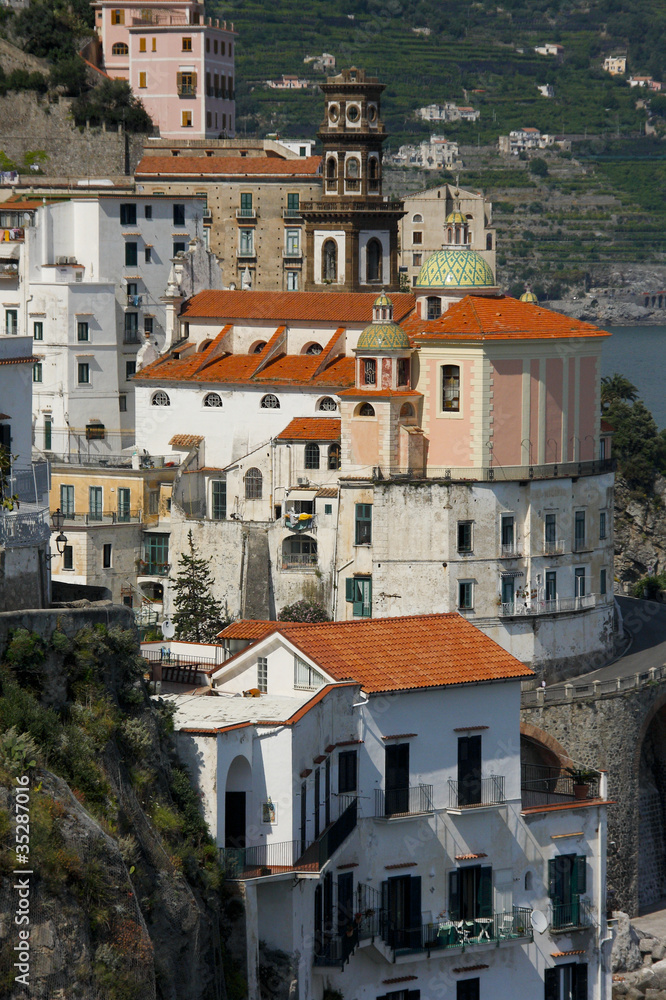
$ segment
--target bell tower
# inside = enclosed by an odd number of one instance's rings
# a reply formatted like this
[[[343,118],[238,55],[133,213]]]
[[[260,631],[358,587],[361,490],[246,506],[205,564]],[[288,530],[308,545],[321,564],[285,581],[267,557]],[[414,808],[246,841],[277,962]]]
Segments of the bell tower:
[[[322,169],[322,195],[320,201],[303,204],[307,261],[305,290],[371,291],[382,287],[395,291],[399,290],[398,255],[398,223],[404,212],[402,201],[386,201],[382,194],[382,146],[386,136],[380,116],[380,98],[385,86],[374,77],[367,77],[364,70],[351,67],[320,86],[325,96],[325,116],[317,134],[323,146]]]

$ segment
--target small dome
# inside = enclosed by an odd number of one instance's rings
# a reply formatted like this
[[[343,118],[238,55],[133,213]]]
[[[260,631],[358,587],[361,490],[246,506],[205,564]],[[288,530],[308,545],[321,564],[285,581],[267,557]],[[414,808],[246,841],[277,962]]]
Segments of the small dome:
[[[454,287],[462,288],[495,287],[495,279],[491,268],[477,251],[461,248],[459,249],[443,249],[432,254],[421,268],[415,287],[417,289],[424,289]]]
[[[538,304],[538,299],[534,292],[528,289],[520,296],[520,301],[533,304]]]
[[[384,291],[382,291],[375,301],[373,305],[373,309],[384,307],[387,308],[392,308],[392,303]]]
[[[453,211],[447,216],[446,221],[447,224],[453,223],[462,224],[467,224],[467,220],[468,221],[462,213],[458,211]]]
[[[407,350],[411,347],[408,336],[399,325],[393,322],[373,322],[364,329],[359,338],[357,348],[362,350],[375,349],[394,349]]]

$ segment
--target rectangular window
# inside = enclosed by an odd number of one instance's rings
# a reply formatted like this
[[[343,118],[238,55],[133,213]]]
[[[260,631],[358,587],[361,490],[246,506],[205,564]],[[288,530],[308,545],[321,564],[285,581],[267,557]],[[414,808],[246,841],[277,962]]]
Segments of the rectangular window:
[[[33,324],[33,339],[36,341],[43,341],[43,321],[35,321]]]
[[[153,214],[152,205],[145,205],[144,210],[144,215],[145,219],[150,220],[153,218]]]
[[[145,71],[141,71],[139,74],[139,85],[138,83],[140,89],[145,89],[147,86],[147,75]]]
[[[144,332],[147,334],[152,334],[154,327],[154,318],[151,316],[145,316],[144,319]]]
[[[577,598],[585,596],[585,568],[575,568],[575,597]]]
[[[148,496],[148,513],[152,515],[157,515],[159,512],[159,500],[160,494],[159,489],[155,490],[150,490]]]
[[[183,111],[181,117],[181,126],[184,128],[192,127],[192,111]]]
[[[88,363],[78,363],[78,384],[82,385],[85,384],[90,384],[90,367]]]
[[[371,617],[372,609],[372,577],[352,577],[346,579],[346,601],[353,604],[353,617]]]
[[[124,25],[125,21],[125,14],[124,10],[120,9],[114,9],[111,13],[111,21],[112,25]]]
[[[103,511],[103,492],[102,487],[92,486],[89,489],[89,520],[101,520]]]
[[[344,794],[351,793],[357,791],[357,750],[341,752],[338,756],[338,794]]]
[[[127,412],[127,396],[124,394],[119,394],[119,412]]]
[[[120,203],[120,222],[122,226],[132,225],[136,225],[137,221],[137,212],[136,203]]]
[[[298,291],[299,283],[298,272],[294,270],[287,271],[287,291]]]
[[[126,381],[133,377],[136,371],[136,360],[126,361],[125,366],[125,375]]]
[[[239,230],[240,250],[241,254],[249,255],[253,255],[254,235],[254,229],[242,228]]]
[[[173,204],[173,225],[180,227],[185,226],[185,204]]]
[[[578,551],[585,548],[585,511],[575,511],[574,549]]]
[[[169,561],[169,534],[147,533],[144,536],[144,545],[145,561],[144,572],[149,575],[158,575],[163,576],[168,573]]]
[[[501,603],[504,605],[514,605],[515,587],[514,578],[511,576],[502,576],[501,581]],[[513,611],[513,608],[508,609]]]
[[[44,451],[50,451],[52,447],[52,421],[50,416],[45,416],[44,421]]]
[[[68,570],[73,570],[73,549],[71,545],[67,545],[64,547],[63,558],[63,569]]]
[[[185,253],[185,242],[173,242],[173,256],[176,257],[180,253]]]
[[[502,515],[501,522],[501,542],[503,555],[513,555],[515,552],[515,542],[514,535],[515,523],[513,515]]]
[[[192,37],[182,37],[182,51],[192,51]]]
[[[323,679],[317,671],[298,656],[294,656],[294,686],[298,688],[315,689],[320,685]]]
[[[286,253],[290,256],[298,256],[300,252],[300,230],[296,229],[288,229],[286,232]]]
[[[606,511],[600,511],[599,518],[599,536],[600,540],[606,539]]]
[[[18,310],[14,309],[5,309],[5,331],[7,335],[18,335]]]
[[[240,205],[241,215],[249,216],[253,214],[253,197],[252,193],[240,193]]]
[[[557,592],[556,571],[546,571],[545,578],[545,600],[549,602],[557,600]]]
[[[587,892],[587,858],[583,855],[567,854],[556,856],[548,861],[548,892],[551,899],[552,911],[552,925],[554,929],[581,926],[580,897]]]
[[[586,963],[566,963],[553,968],[545,968],[544,973],[544,994],[545,1000],[588,1000],[588,967]]]
[[[482,804],[482,737],[478,735],[459,737],[457,760],[458,806],[465,806]]]
[[[420,267],[422,263],[422,254],[420,253],[414,253],[413,256],[413,266],[418,266]]]
[[[125,242],[125,266],[136,266],[138,258],[137,251],[137,242]]]
[[[103,561],[102,559],[103,568],[111,568],[112,562],[112,543],[105,543],[103,546]]]
[[[556,543],[556,515],[553,513],[545,515],[545,540],[546,550],[551,549]]]
[[[146,52],[146,38],[142,36],[139,40],[139,51],[142,52]]]
[[[366,359],[363,363],[364,384],[369,385],[376,385],[376,359]]]
[[[134,312],[126,312],[124,318],[124,343],[139,343],[138,326],[138,313]]]
[[[150,246],[146,246],[144,250],[144,259],[146,263],[150,263],[152,259],[152,249]]]
[[[300,205],[300,197],[299,193],[292,192],[287,194],[287,207],[288,211],[294,213],[299,211]]]
[[[332,504],[325,504],[324,507],[324,514],[327,515],[331,515],[332,513]]]
[[[268,662],[266,657],[258,657],[257,666],[257,688],[263,693],[267,693],[268,667]]]
[[[480,978],[474,978],[470,979],[460,980],[456,983],[456,1000],[480,1000]]]
[[[209,130],[212,126],[212,114],[209,110],[206,114],[206,125]]]
[[[457,548],[460,553],[472,552],[472,530],[473,522],[469,521],[459,521],[457,527],[458,533]]]
[[[72,517],[75,512],[75,504],[74,485],[60,485],[60,511],[67,517]]]
[[[607,572],[604,567],[600,572],[600,594],[604,596],[607,592]]]
[[[606,439],[601,437],[600,442],[600,458],[603,462],[606,458]]]
[[[227,513],[226,486],[226,481],[212,481],[212,504],[211,517],[215,520],[222,520],[226,519]]]
[[[461,610],[473,610],[473,583],[468,581],[459,581],[458,588],[458,608]]]
[[[483,865],[455,869],[449,872],[449,914],[451,920],[473,921],[478,918],[492,918],[492,867]]]
[[[35,363],[33,366],[33,382],[38,383],[42,383],[43,378],[42,377],[42,363]]]
[[[86,321],[78,321],[77,324],[77,338],[78,342],[89,342],[89,323]]]
[[[371,544],[372,538],[372,504],[357,503],[355,506],[355,545],[367,545]]]
[[[131,492],[129,488],[122,487],[118,489],[118,504],[117,517],[119,522],[128,522],[130,519],[130,514]]]
[[[422,245],[423,241],[423,232],[417,231],[412,233],[412,243],[415,245]]]
[[[459,366],[446,365],[442,367],[442,410],[449,412],[456,412],[460,410],[460,370]]]

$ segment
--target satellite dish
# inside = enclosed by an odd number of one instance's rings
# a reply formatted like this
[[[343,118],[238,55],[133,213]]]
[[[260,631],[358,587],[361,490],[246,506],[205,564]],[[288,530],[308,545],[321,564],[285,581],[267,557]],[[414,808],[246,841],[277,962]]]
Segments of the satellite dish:
[[[544,933],[548,926],[548,920],[545,914],[539,910],[533,910],[531,914],[531,923],[534,929],[540,934]]]
[[[165,619],[162,624],[161,628],[163,635],[165,639],[171,639],[175,634],[175,627],[173,623],[170,619]]]

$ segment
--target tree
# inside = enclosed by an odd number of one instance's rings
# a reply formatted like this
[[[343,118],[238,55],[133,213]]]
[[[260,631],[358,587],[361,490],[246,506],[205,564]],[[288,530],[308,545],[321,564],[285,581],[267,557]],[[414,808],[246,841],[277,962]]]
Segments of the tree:
[[[283,607],[278,616],[278,620],[288,622],[329,622],[330,618],[321,602],[303,599],[290,605]]]
[[[189,554],[183,553],[179,558],[179,571],[175,579],[172,579],[176,612],[173,617],[176,630],[175,637],[181,640],[197,642],[213,642],[220,631],[229,624],[230,619],[224,615],[221,603],[214,598],[211,591],[213,579],[206,559],[198,556],[194,545],[192,530],[188,532]]]
[[[528,171],[535,176],[544,177],[549,173],[546,161],[538,157],[530,160]]]
[[[152,129],[152,121],[140,100],[134,95],[128,82],[123,80],[103,80],[101,84],[78,98],[72,103],[72,111],[76,124],[80,127],[89,122],[91,126],[100,126],[105,122],[108,126],[121,124],[128,132],[145,132]]]
[[[633,403],[638,397],[638,390],[626,377],[621,374],[616,372],[611,376],[604,376],[601,380],[601,398],[602,412],[607,411],[610,406],[617,402],[629,402]]]

